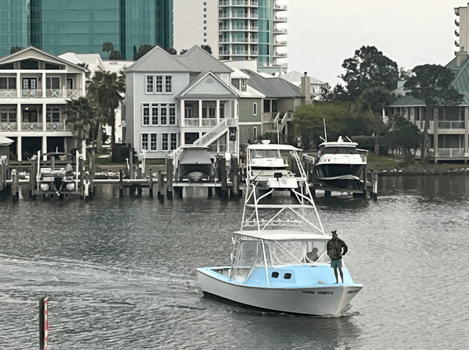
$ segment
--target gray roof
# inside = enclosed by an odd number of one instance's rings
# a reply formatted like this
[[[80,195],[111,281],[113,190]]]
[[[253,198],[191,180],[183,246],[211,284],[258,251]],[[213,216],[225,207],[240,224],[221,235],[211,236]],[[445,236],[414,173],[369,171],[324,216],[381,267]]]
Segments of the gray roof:
[[[194,46],[182,55],[170,55],[166,50],[156,45],[155,47],[124,71],[129,72],[206,72],[211,71],[215,73],[230,73],[233,71],[228,67],[221,63],[214,57],[198,46]]]
[[[214,79],[218,81],[224,87],[232,93],[230,94],[221,94],[216,96],[219,98],[224,98],[231,99],[238,96],[236,91],[231,87],[227,85],[219,78],[214,74],[211,72],[200,72],[190,83],[190,84],[177,95],[176,98],[180,98],[193,88],[192,87],[198,84],[208,75],[209,75]],[[207,96],[203,95],[191,95],[190,98],[194,98],[199,97],[204,98]]]
[[[175,58],[176,56],[171,55],[165,50],[159,46],[155,46],[155,47],[142,57],[133,64],[125,69],[125,73],[134,72],[189,72],[189,69],[184,65],[179,62]]]
[[[288,81],[278,77],[266,78],[257,73],[246,69],[241,70],[250,76],[248,83],[249,85],[260,92],[267,98],[297,97],[303,97],[300,88],[289,82]]]
[[[222,63],[206,51],[198,46],[195,45],[187,51],[182,55],[178,56],[174,56],[180,63],[187,67],[190,71],[195,72],[206,72],[210,71],[216,73],[230,73],[234,71],[227,66]]]

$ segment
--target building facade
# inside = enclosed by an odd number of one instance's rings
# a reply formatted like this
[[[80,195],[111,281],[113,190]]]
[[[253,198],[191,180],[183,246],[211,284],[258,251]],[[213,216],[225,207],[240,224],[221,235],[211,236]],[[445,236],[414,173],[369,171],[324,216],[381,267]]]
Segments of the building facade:
[[[66,123],[65,111],[67,104],[67,100],[85,96],[86,77],[87,69],[33,47],[29,47],[0,59],[0,134],[14,141],[10,148],[11,160],[25,160],[40,151],[44,153],[57,150],[63,152],[71,151],[75,144],[70,125]]]
[[[142,1],[120,0],[79,0],[0,0],[0,56],[9,54],[11,48],[16,46],[23,47],[31,45],[42,49],[55,55],[70,51],[78,53],[90,53],[97,52],[107,59],[107,53],[102,52],[103,43],[112,42],[115,51],[120,51],[125,58],[130,59],[142,44],[158,44],[165,48],[172,47],[172,0],[146,0]]]
[[[260,71],[274,72],[287,69],[286,39],[287,29],[283,26],[288,22],[285,13],[288,7],[277,0],[174,0],[174,47],[179,51],[195,44],[200,45],[210,45],[214,56],[222,60],[257,60]],[[191,23],[190,27],[186,23]]]
[[[238,155],[239,145],[237,134],[238,122],[238,93],[230,84],[231,69],[226,66],[198,46],[194,46],[181,56],[171,55],[158,46],[125,70],[127,83],[125,101],[126,140],[135,150],[140,158],[155,159],[165,159],[169,153],[176,151],[183,145],[194,145],[209,147],[210,154],[227,153]]]

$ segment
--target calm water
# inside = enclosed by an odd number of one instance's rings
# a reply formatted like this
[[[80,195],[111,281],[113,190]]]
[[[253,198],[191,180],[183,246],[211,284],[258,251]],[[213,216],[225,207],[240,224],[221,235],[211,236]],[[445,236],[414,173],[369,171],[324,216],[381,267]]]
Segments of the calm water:
[[[348,316],[340,318],[308,317],[266,313],[240,308],[202,297],[195,271],[196,267],[228,264],[231,232],[239,228],[242,202],[216,199],[177,199],[163,203],[149,197],[119,199],[117,189],[102,187],[94,201],[39,199],[22,198],[18,204],[0,201],[0,349],[36,349],[38,345],[38,299],[44,295],[50,296],[50,349],[374,349],[469,349],[468,262],[469,176],[448,177],[410,177],[380,178],[380,196],[377,202],[365,202],[361,199],[338,197],[316,200],[326,230],[336,229],[349,246],[346,263],[355,281],[366,286],[354,300]]]

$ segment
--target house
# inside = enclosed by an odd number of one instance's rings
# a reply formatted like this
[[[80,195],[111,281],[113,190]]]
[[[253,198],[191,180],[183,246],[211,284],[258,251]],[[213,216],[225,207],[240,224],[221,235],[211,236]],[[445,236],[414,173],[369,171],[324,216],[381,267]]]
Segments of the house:
[[[272,133],[276,133],[279,143],[289,132],[293,119],[293,115],[297,107],[303,104],[311,104],[309,89],[300,88],[282,78],[273,76],[265,76],[248,69],[241,69],[245,73],[251,78],[247,81],[250,86],[265,96],[261,108],[261,134]],[[302,86],[309,87],[308,77],[304,77],[305,82]]]
[[[469,79],[469,57],[466,51],[459,51],[454,59],[445,66],[454,73],[454,80],[452,84],[464,97],[462,103],[458,106],[443,106],[434,108],[429,120],[428,135],[428,140],[429,150],[427,159],[436,163],[439,161],[464,161],[466,164],[469,159],[469,150],[468,146],[469,136],[469,86],[467,82]],[[402,95],[385,109],[386,117],[399,114],[419,127],[423,133],[425,119],[426,107],[423,101],[416,99],[410,95]],[[403,91],[401,86],[395,92]],[[418,152],[417,156],[421,156]]]
[[[67,124],[64,112],[67,105],[67,100],[85,96],[85,88],[87,69],[34,47],[29,47],[14,53],[0,58],[0,135],[10,138],[15,142],[10,146],[11,160],[25,160],[40,150],[44,153],[57,150],[63,152],[71,151],[75,144],[70,125]]]
[[[161,48],[157,46],[125,70],[127,83],[125,101],[126,140],[135,150],[140,158],[161,159],[178,150],[181,146],[193,144],[199,146],[208,147],[212,156],[218,153],[227,153],[238,155],[239,144],[238,131],[238,94],[235,88],[231,86],[231,75],[234,71],[196,45],[182,55],[171,55]]]
[[[313,77],[309,77],[310,85],[310,91],[311,99],[313,99],[320,95],[322,88],[327,86],[328,84]],[[280,77],[288,81],[296,86],[300,88],[305,75],[297,71],[292,71],[285,74],[281,74]]]

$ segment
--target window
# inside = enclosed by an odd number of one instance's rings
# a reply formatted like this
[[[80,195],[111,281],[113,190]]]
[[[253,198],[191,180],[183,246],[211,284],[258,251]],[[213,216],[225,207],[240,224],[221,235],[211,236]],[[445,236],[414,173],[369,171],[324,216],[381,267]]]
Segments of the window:
[[[161,107],[160,111],[161,115],[161,125],[166,125],[167,123],[167,106],[166,104],[162,104],[160,105]]]
[[[220,118],[224,118],[225,114],[224,116],[224,103],[220,103],[219,114],[220,112]]]
[[[277,113],[278,111],[278,100],[272,100],[272,111],[273,113]]]
[[[168,134],[162,134],[162,151],[168,151]]]
[[[144,150],[148,150],[148,134],[142,134],[142,138],[141,141],[142,141],[141,145],[141,149]]]
[[[268,99],[264,100],[264,111],[265,113],[269,113],[270,111],[270,100],[266,100]]]
[[[46,77],[46,89],[49,89],[56,90],[60,89],[60,78],[58,77]]]
[[[151,107],[152,113],[152,125],[158,125],[158,115],[159,117],[158,109],[158,105],[152,104],[152,109]]]
[[[241,80],[242,86],[243,88],[246,87],[246,80],[244,79]]]
[[[1,77],[0,80],[0,90],[9,90],[16,89],[16,78],[14,77]]]
[[[253,141],[256,140],[257,140],[258,135],[257,128],[258,127],[253,127]]]
[[[256,116],[257,116],[257,104],[255,101],[253,104],[253,115]]]
[[[171,93],[172,91],[172,77],[170,76],[166,76],[165,79],[165,92],[167,93]]]
[[[152,151],[156,151],[157,149],[157,134],[150,134],[151,136],[150,150]]]
[[[60,121],[60,108],[47,108],[46,111],[46,122],[51,123],[59,123]]]
[[[175,150],[177,147],[177,135],[176,133],[172,133],[171,135],[171,139],[170,150]]]
[[[141,134],[141,148],[142,150],[151,151],[157,151],[157,134],[151,134],[143,133],[145,134]]]
[[[148,93],[152,93],[154,92],[153,87],[154,89],[153,83],[154,85],[154,77],[152,76],[147,76],[146,88],[146,92]]]
[[[192,118],[192,106],[186,106],[185,109],[185,118]]]
[[[162,93],[163,91],[163,76],[156,76],[156,93]]]
[[[170,104],[169,107],[169,124],[172,125],[176,125],[176,105],[174,104]]]
[[[0,111],[0,121],[4,123],[11,123],[16,122],[16,109],[14,108],[1,108]]]
[[[67,78],[67,89],[72,90],[70,89],[74,89],[73,88],[74,83],[73,85],[73,79],[69,78]]]
[[[149,117],[149,104],[143,104],[143,125],[148,125],[150,124]]]

